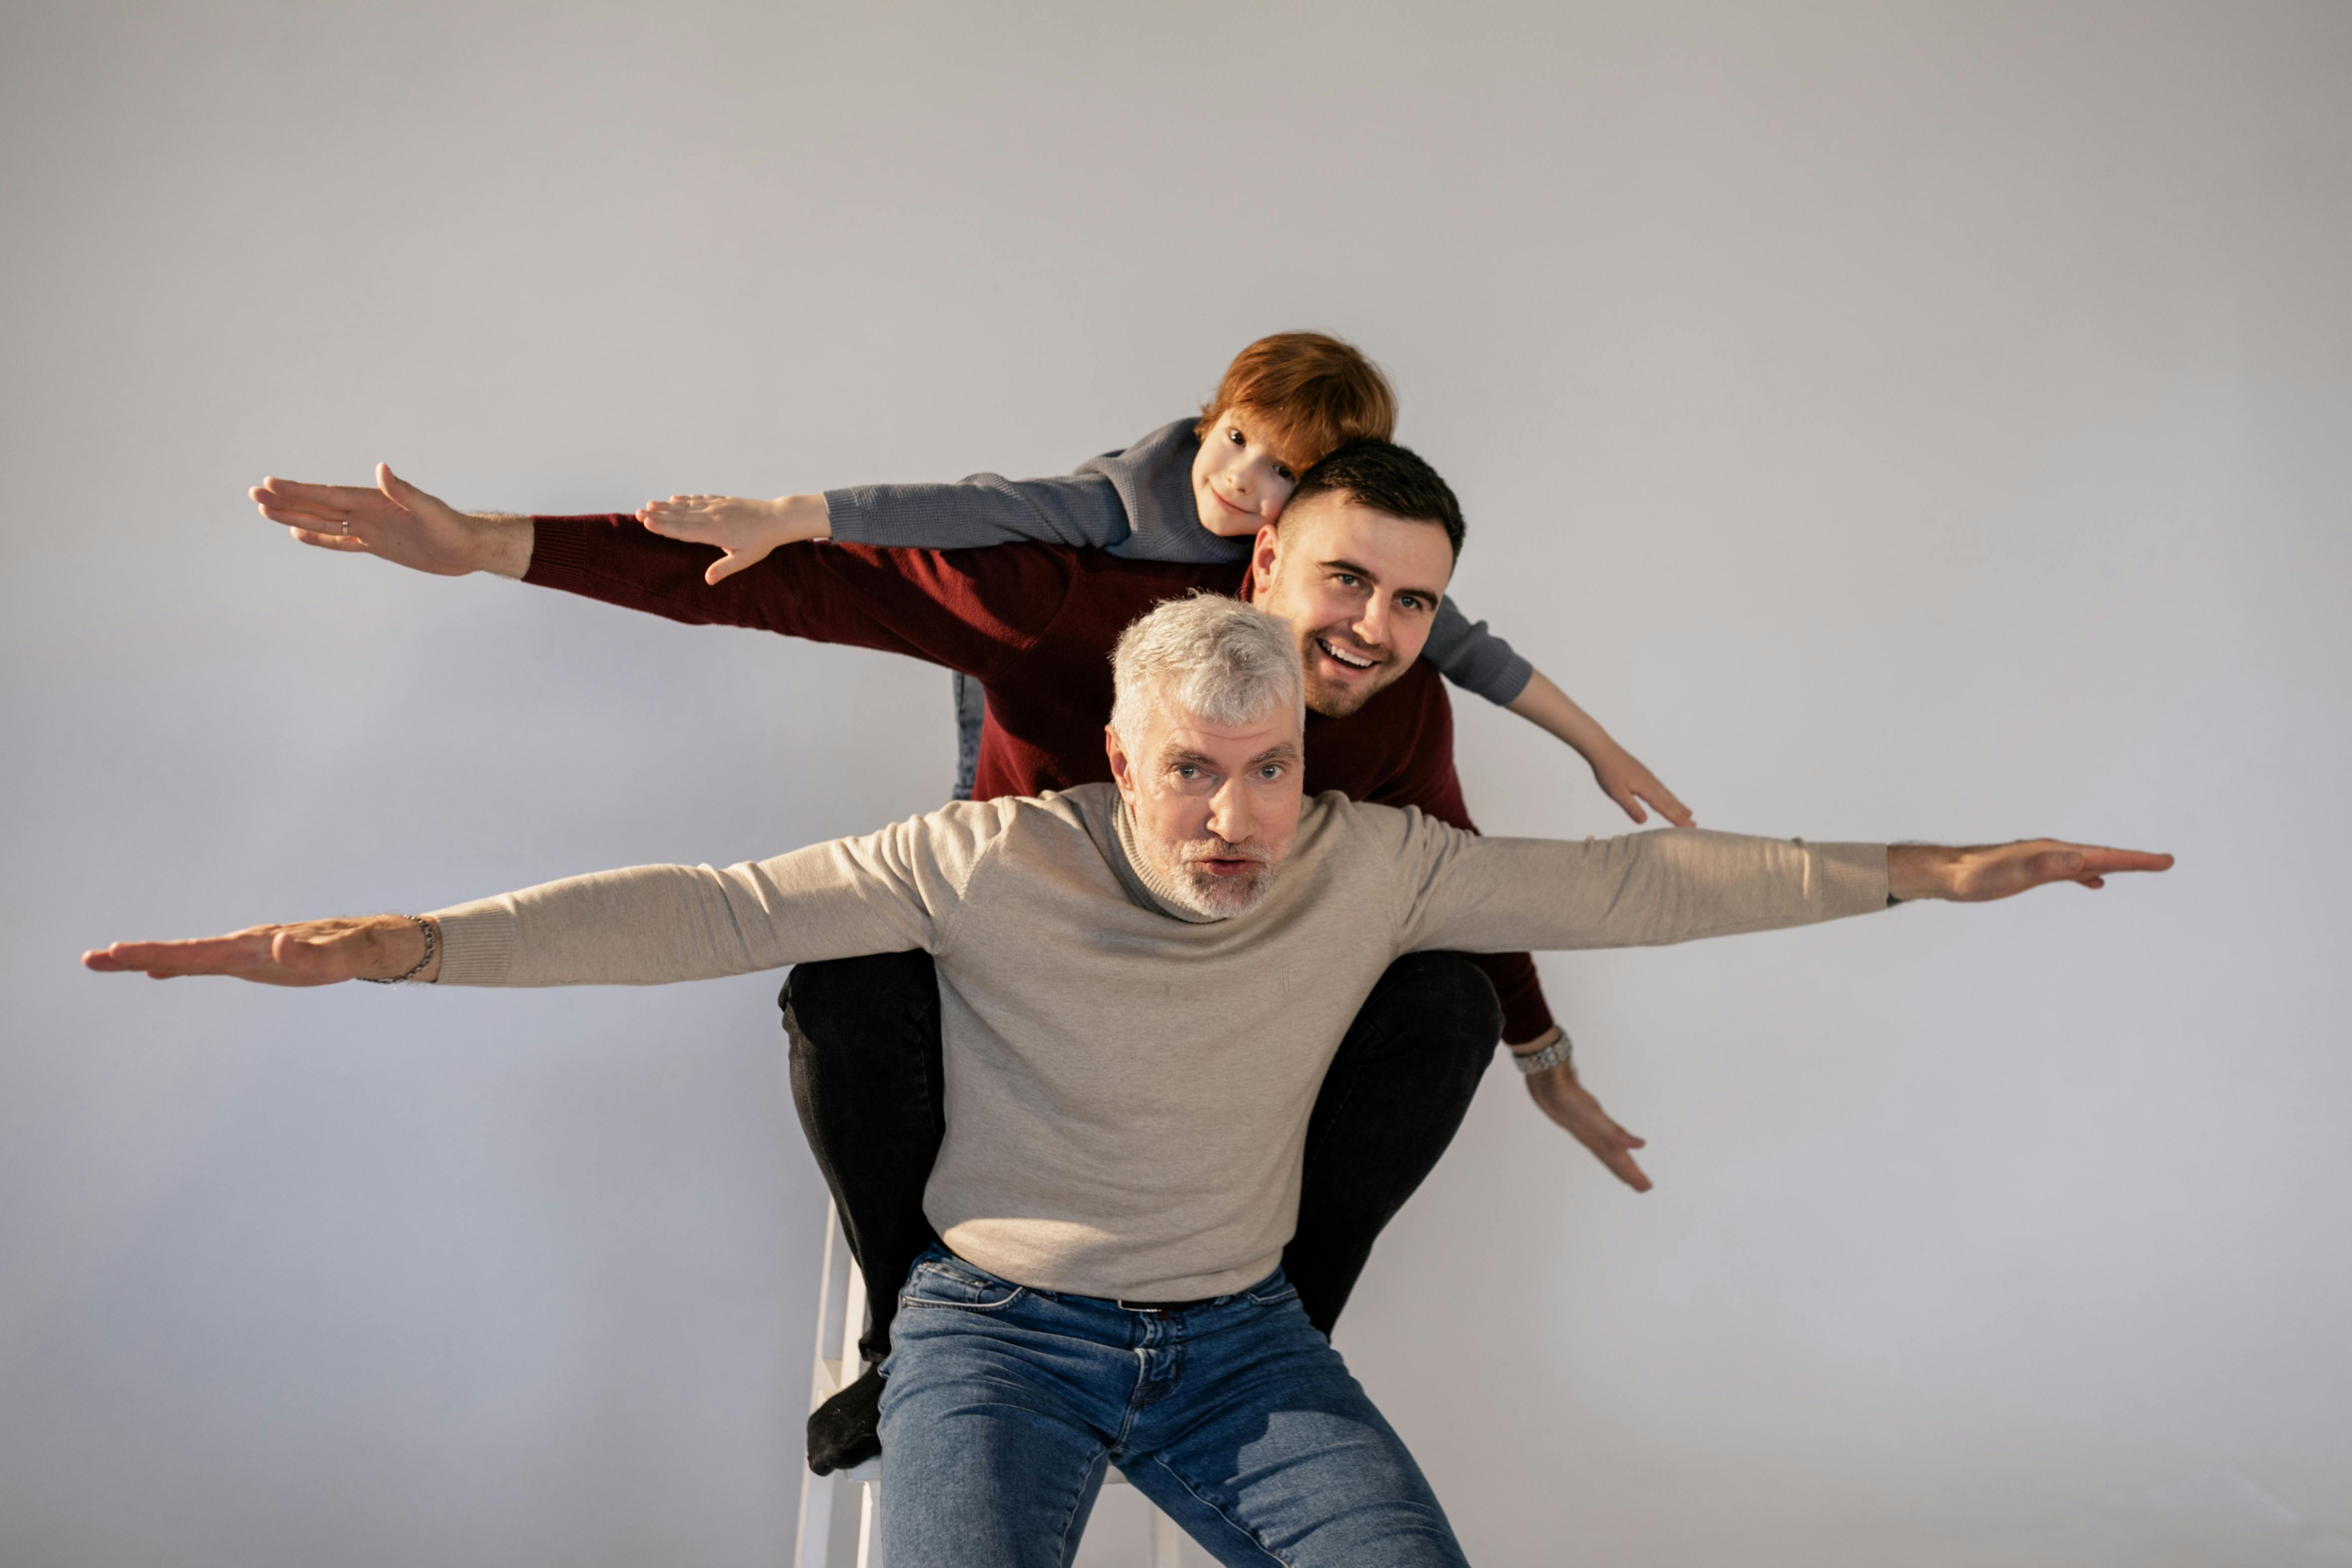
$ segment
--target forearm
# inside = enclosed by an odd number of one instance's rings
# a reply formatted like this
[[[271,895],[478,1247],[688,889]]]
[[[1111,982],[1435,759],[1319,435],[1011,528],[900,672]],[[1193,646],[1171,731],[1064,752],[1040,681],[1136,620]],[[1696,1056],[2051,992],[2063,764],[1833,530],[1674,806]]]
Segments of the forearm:
[[[929,946],[931,929],[919,900],[907,896],[907,878],[877,867],[877,857],[887,857],[887,832],[864,841],[836,841],[765,861],[726,867],[657,865],[593,873],[433,912],[440,935],[439,984],[528,987],[593,984],[662,984],[744,973],[834,957]]]
[[[983,473],[955,483],[881,485],[836,489],[818,498],[827,507],[829,536],[842,542],[896,549],[960,549],[1023,542],[1058,544],[1076,548],[1108,548],[1129,538],[1129,525],[1125,508],[1108,480],[1097,474],[1017,481]]]
[[[1430,925],[1422,945],[1490,950],[1506,948],[1574,949],[1667,945],[1712,936],[1800,925],[1885,908],[1888,886],[1886,848],[1874,844],[1817,843],[1684,830],[1579,841],[1486,839],[1457,834],[1444,842],[1417,918]]]
[[[1520,694],[1506,705],[1507,708],[1570,746],[1590,761],[1605,751],[1622,750],[1601,725],[1539,671],[1533,671]]]

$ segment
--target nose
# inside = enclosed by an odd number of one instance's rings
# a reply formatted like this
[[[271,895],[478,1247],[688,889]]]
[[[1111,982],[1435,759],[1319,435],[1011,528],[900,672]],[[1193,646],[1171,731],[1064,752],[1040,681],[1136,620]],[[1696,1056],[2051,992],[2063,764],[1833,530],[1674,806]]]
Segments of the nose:
[[[1255,826],[1246,790],[1239,779],[1227,779],[1212,798],[1210,814],[1206,825],[1208,831],[1229,843],[1244,842],[1253,834]]]
[[[1369,646],[1385,646],[1390,609],[1383,593],[1375,593],[1367,600],[1358,619],[1350,630]]]

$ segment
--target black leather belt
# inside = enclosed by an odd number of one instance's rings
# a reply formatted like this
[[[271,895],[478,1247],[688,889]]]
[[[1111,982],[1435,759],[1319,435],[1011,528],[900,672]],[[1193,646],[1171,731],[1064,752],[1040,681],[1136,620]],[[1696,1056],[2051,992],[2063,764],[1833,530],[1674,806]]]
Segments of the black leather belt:
[[[1212,1297],[1183,1301],[1147,1301],[1116,1299],[1116,1305],[1128,1310],[1151,1312],[1163,1314],[1182,1312],[1207,1306],[1223,1298]]]

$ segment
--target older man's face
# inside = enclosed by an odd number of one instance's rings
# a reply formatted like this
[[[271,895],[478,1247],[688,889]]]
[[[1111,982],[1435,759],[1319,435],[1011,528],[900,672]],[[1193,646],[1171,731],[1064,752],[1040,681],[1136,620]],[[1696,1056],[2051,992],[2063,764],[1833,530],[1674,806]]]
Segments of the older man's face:
[[[1131,753],[1115,730],[1107,730],[1107,747],[1113,774],[1133,816],[1139,850],[1181,903],[1196,914],[1220,918],[1244,914],[1263,901],[1295,834],[1302,805],[1303,757],[1294,709],[1278,704],[1264,719],[1239,726],[1216,725],[1194,716],[1154,709],[1146,733]]]
[[[1297,634],[1305,672],[1307,706],[1329,717],[1350,715],[1407,670],[1423,647],[1454,564],[1451,547],[1443,526],[1383,514],[1343,494],[1323,492],[1288,507],[1280,520],[1259,532],[1253,559],[1253,598],[1257,607],[1288,621]]]

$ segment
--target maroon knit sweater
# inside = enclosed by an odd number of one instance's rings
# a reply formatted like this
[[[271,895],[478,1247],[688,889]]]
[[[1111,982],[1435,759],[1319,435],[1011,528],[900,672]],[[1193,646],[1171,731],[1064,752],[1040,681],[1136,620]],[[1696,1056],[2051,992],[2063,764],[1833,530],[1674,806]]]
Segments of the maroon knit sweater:
[[[1110,653],[1124,628],[1161,601],[1199,590],[1248,596],[1244,565],[1146,563],[1061,546],[1022,544],[948,552],[830,544],[792,545],[712,587],[701,580],[712,549],[654,535],[627,515],[536,517],[532,561],[524,580],[689,623],[731,625],[902,653],[961,672],[983,685],[987,709],[973,797],[1034,794],[1109,779],[1102,731],[1113,700]],[[1350,716],[1306,716],[1306,789],[1421,810],[1449,824],[1474,831],[1454,770],[1450,704],[1438,674],[1420,660]],[[1553,1025],[1530,958],[1517,954],[1474,956],[1494,980],[1504,1009],[1506,1040],[1523,1043]]]

